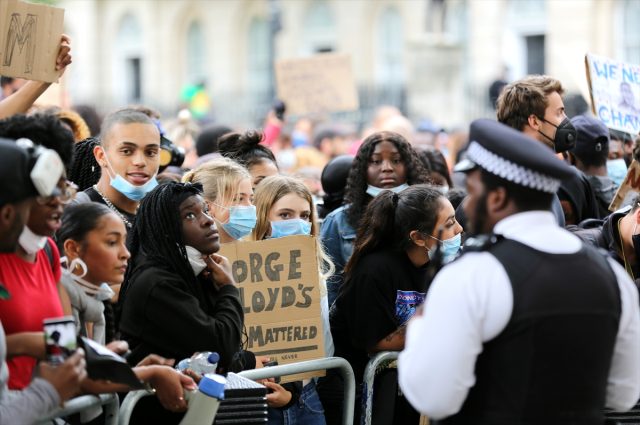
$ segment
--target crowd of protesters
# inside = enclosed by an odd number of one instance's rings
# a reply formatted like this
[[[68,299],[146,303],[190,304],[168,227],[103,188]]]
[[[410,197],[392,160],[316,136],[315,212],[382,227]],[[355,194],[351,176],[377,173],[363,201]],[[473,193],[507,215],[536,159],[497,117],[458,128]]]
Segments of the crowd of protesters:
[[[418,424],[421,413],[442,424],[604,424],[605,409],[628,410],[640,399],[640,310],[637,287],[640,276],[640,198],[626,198],[615,212],[608,210],[633,158],[633,136],[614,132],[592,115],[566,116],[561,82],[553,77],[535,75],[504,85],[496,99],[496,120],[475,120],[468,131],[451,134],[433,126],[414,126],[397,108],[381,105],[370,125],[360,131],[343,123],[269,113],[261,129],[232,128],[222,123],[198,125],[186,110],[166,122],[150,106],[124,106],[99,120],[85,108],[70,110],[35,103],[49,84],[3,77],[0,119],[0,424],[31,424],[69,398],[86,393],[127,392],[128,386],[88,378],[82,348],[56,366],[47,361],[42,321],[72,315],[78,334],[125,356],[136,376],[156,390],[156,396],[141,401],[131,423],[178,423],[188,407],[183,391],[194,389],[199,375],[175,371],[173,363],[199,352],[219,352],[218,374],[262,367],[271,360],[248,350],[245,339],[244,307],[228,259],[218,253],[222,244],[309,235],[315,238],[321,295],[320,307],[325,356],[339,356],[350,362],[357,384],[354,423],[360,423],[364,369],[372,355],[382,351],[400,351],[398,368],[377,375],[373,409],[373,424]],[[269,424],[338,424],[343,416],[342,377],[330,369],[324,377],[281,384],[266,379]],[[63,35],[56,65],[61,72],[71,63],[69,38]],[[100,411],[68,420],[96,424],[105,422]],[[41,157],[60,164],[60,168],[37,166]]]

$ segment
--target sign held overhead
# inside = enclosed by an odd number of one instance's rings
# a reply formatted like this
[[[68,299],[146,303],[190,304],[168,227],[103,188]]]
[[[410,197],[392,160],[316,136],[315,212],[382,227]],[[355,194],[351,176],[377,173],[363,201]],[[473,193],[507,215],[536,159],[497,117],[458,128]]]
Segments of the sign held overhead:
[[[275,72],[278,97],[285,102],[288,114],[297,115],[355,110],[359,108],[358,96],[351,65],[351,56],[344,54],[328,54],[319,54],[309,58],[280,60],[275,64]]]
[[[60,42],[63,31],[64,17],[64,9],[38,4],[27,3],[16,0],[1,0],[0,5],[0,74],[7,76],[47,82],[57,82],[61,72],[55,69]]]
[[[587,54],[585,58],[586,67],[592,103],[593,113],[609,128],[636,135],[640,132],[640,65],[625,63],[608,58],[591,54]]]

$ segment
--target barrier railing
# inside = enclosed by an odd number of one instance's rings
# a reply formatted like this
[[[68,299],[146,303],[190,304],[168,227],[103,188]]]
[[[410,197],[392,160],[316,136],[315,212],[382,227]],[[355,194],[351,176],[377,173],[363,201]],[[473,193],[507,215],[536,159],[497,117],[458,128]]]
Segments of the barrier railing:
[[[120,407],[118,425],[129,425],[130,419],[134,409],[139,400],[146,396],[155,395],[155,393],[151,391],[145,390],[139,390],[135,391],[132,391],[128,393]]]
[[[83,411],[87,409],[99,406],[103,406],[105,417],[105,425],[118,425],[119,400],[116,394],[101,394],[99,395],[85,395],[71,399],[65,402],[63,407],[56,409],[38,420],[37,424],[51,423],[52,419],[69,416]]]
[[[344,385],[343,412],[343,425],[350,425],[353,423],[355,392],[355,380],[353,371],[350,365],[345,359],[338,357],[330,357],[328,358],[318,359],[289,364],[257,369],[248,370],[240,372],[239,375],[253,380],[277,377],[315,371],[330,369],[338,369],[343,377]]]
[[[370,425],[372,422],[373,396],[374,394],[374,381],[377,374],[380,370],[396,367],[396,362],[399,352],[391,351],[385,351],[379,353],[372,357],[368,363],[363,376],[363,407],[364,425]]]

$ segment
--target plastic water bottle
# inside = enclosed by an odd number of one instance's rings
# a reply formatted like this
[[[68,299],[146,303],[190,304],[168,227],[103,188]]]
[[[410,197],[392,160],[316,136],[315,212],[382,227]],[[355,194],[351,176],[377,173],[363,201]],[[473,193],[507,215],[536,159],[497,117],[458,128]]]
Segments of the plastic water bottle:
[[[204,375],[199,384],[198,390],[185,393],[185,397],[188,402],[188,408],[187,412],[180,423],[180,425],[192,425],[211,424],[215,418],[220,402],[224,397],[224,388],[226,383],[226,379],[220,375],[211,374]]]
[[[175,368],[183,373],[187,368],[192,370],[200,375],[211,374],[215,374],[217,368],[217,364],[219,360],[219,354],[216,352],[202,352],[194,354],[191,358],[181,360]]]

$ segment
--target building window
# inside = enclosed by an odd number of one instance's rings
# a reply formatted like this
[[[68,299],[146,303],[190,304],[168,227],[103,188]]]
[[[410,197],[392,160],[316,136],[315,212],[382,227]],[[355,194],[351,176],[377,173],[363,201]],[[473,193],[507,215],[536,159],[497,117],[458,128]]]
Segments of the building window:
[[[534,35],[525,37],[526,46],[527,68],[527,74],[545,74],[545,35]]]
[[[403,51],[404,51],[402,19],[398,11],[395,7],[388,7],[380,14],[377,28],[378,32],[377,36],[378,56],[376,71],[378,83],[385,85],[400,86],[404,83],[405,77]]]
[[[118,57],[115,62],[117,66],[116,75],[116,87],[120,87],[119,97],[121,102],[130,103],[142,102],[143,96],[142,82],[143,62],[142,54],[143,48],[142,30],[138,21],[133,15],[127,14],[123,18],[118,28],[117,43],[118,49],[117,53]]]
[[[271,68],[269,53],[270,46],[269,41],[270,33],[268,20],[262,18],[254,17],[251,22],[249,29],[247,50],[248,78],[248,87],[250,95],[255,98],[263,98],[268,94],[270,82]]]
[[[640,64],[640,1],[636,0],[624,0],[622,11],[623,34],[622,47],[622,60],[629,63]]]
[[[307,55],[310,54],[331,52],[336,49],[336,29],[333,14],[326,0],[314,0],[307,11],[304,21],[304,35],[303,54]]]
[[[190,24],[187,33],[187,44],[186,52],[187,56],[186,60],[187,68],[187,81],[191,84],[200,84],[205,82],[207,76],[206,69],[206,52],[204,36],[201,24],[196,21]]]

